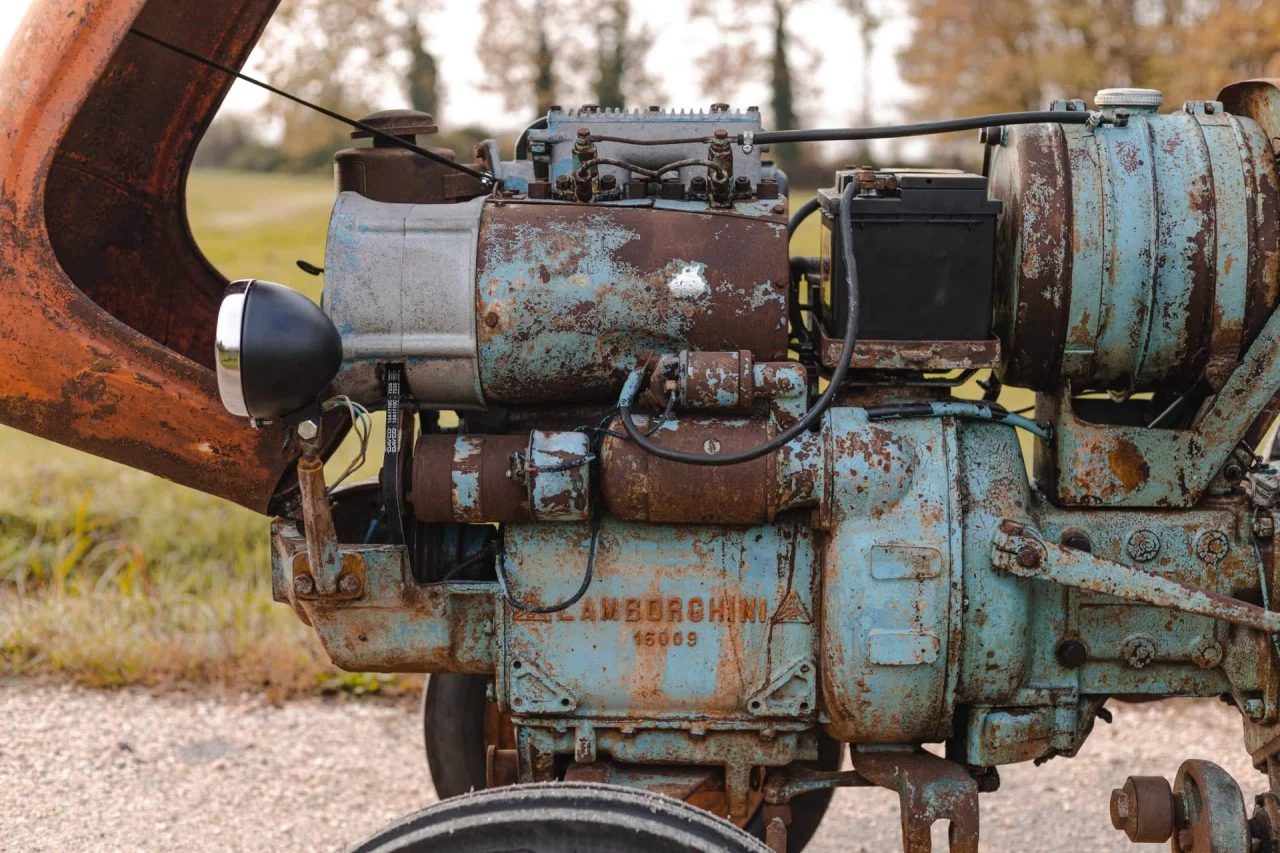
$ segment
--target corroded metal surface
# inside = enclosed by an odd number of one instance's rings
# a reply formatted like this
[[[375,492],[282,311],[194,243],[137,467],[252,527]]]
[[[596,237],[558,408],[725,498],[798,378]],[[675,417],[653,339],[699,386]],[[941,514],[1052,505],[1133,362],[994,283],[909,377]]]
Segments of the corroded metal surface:
[[[486,400],[495,405],[613,398],[643,352],[750,350],[758,361],[785,359],[787,346],[786,307],[789,278],[783,217],[756,219],[725,213],[699,213],[641,208],[494,202],[486,208],[480,237],[477,306],[481,377]]]
[[[923,371],[946,371],[960,369],[977,369],[997,367],[1001,362],[1000,341],[993,339],[988,341],[887,341],[857,340],[850,366],[854,369]],[[844,342],[843,338],[832,338],[819,328],[819,354],[822,365],[833,369],[839,359]]]
[[[953,853],[978,853],[979,834],[978,791],[975,779],[963,766],[922,751],[917,753],[857,752],[853,758],[855,770],[870,782],[897,792],[900,798],[904,853],[928,853],[932,850],[931,827],[938,820],[948,820],[948,849]]]
[[[264,511],[293,456],[281,452],[283,433],[276,428],[255,432],[221,408],[211,368],[214,311],[225,281],[205,263],[187,231],[183,193],[189,157],[230,81],[125,35],[133,22],[234,64],[243,61],[274,6],[273,0],[239,0],[211,7],[131,0],[86,5],[68,0],[46,0],[33,6],[0,64],[0,277],[0,421]]]
[[[1280,181],[1267,135],[1254,119],[1226,114],[1219,102],[1189,102],[1183,112],[1161,115],[1136,110],[1125,122],[1097,127],[1038,125],[1008,128],[991,158],[991,192],[1006,202],[997,240],[997,327],[1006,349],[1005,381],[1050,392],[1064,379],[1081,388],[1102,388],[1123,392],[1159,388],[1186,389],[1205,373],[1215,386],[1222,384],[1276,305],[1280,280]]]
[[[582,521],[590,514],[590,463],[593,459],[586,434],[575,432],[535,432],[523,435],[423,435],[414,453],[413,501],[416,517],[427,522]]]

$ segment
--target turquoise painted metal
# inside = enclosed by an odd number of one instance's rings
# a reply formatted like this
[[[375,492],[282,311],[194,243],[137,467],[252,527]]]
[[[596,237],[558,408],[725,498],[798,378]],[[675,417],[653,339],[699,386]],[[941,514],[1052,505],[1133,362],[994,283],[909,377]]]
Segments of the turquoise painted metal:
[[[418,537],[411,549],[382,544],[375,521],[362,541],[339,532],[334,564],[362,579],[358,595],[319,595],[305,583],[311,546],[295,521],[274,525],[273,590],[317,630],[335,662],[351,669],[470,673],[486,681],[488,712],[510,736],[488,740],[488,785],[574,780],[632,785],[686,798],[742,826],[768,820],[772,839],[813,792],[844,785],[883,785],[901,795],[905,850],[926,851],[932,821],[951,819],[953,851],[978,847],[977,793],[994,789],[1000,765],[1074,755],[1115,699],[1221,696],[1240,710],[1255,760],[1280,786],[1280,614],[1274,540],[1280,479],[1253,455],[1280,390],[1280,187],[1270,143],[1280,99],[1250,89],[1160,115],[1146,94],[1111,95],[1088,123],[988,129],[990,191],[1005,203],[998,225],[996,322],[1000,378],[1038,392],[1033,414],[957,398],[932,372],[950,369],[957,342],[903,340],[913,364],[861,362],[814,427],[773,452],[718,467],[670,460],[627,437],[612,401],[637,407],[636,427],[662,449],[721,459],[758,448],[804,417],[818,390],[821,364],[787,352],[816,340],[838,343],[843,330],[795,326],[793,270],[824,265],[789,263],[784,214],[755,151],[717,160],[717,144],[681,144],[680,188],[652,179],[656,164],[623,168],[664,119],[590,113],[556,116],[528,136],[532,160],[508,165],[505,191],[469,205],[394,205],[344,197],[331,233],[326,302],[351,350],[335,388],[375,406],[380,365],[403,358],[424,419],[406,495]],[[1175,787],[1138,783],[1117,790],[1112,819],[1132,837],[1276,838],[1265,809],[1246,827],[1215,767],[1188,761]],[[424,325],[370,324],[397,285],[403,320],[427,315],[435,277],[469,298]],[[722,167],[745,179],[728,206],[707,187]],[[852,771],[819,761],[832,742],[851,744]],[[445,398],[461,410],[456,432],[437,426]],[[1017,431],[1031,435],[1035,470],[1025,468]],[[874,173],[864,192],[892,193],[892,181]],[[1166,809],[1170,825],[1135,816]],[[867,352],[896,352],[894,341],[877,341]],[[425,257],[454,258],[432,272]],[[921,749],[945,741],[945,758]]]

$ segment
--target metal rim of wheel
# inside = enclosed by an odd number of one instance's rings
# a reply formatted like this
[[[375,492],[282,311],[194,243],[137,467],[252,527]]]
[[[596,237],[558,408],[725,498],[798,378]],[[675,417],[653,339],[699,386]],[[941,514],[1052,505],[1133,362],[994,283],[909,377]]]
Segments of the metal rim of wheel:
[[[486,690],[489,677],[482,675],[441,673],[430,676],[424,690],[423,707],[424,740],[427,760],[434,788],[442,800],[485,789],[485,749],[492,736],[486,736],[485,724],[488,714]],[[788,853],[801,853],[816,833],[827,810],[834,792],[829,789],[801,795],[792,801],[792,821],[788,828]],[[820,736],[818,761],[804,763],[813,768],[824,770],[840,770],[844,746],[824,734]],[[763,839],[765,830],[761,814],[757,813],[746,825],[746,831],[758,839]]]
[[[477,853],[511,849],[513,842],[528,853],[648,853],[652,851],[685,850],[697,853],[769,853],[766,845],[739,828],[683,801],[627,787],[589,783],[562,782],[521,785],[472,792],[441,801],[388,826],[351,849],[352,853]]]

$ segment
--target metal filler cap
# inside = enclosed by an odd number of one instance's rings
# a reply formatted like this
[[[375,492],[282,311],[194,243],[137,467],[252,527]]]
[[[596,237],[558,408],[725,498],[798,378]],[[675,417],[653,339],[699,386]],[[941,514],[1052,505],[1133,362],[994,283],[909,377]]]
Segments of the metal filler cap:
[[[1100,107],[1123,108],[1157,110],[1163,104],[1163,95],[1159,90],[1140,88],[1106,88],[1098,91],[1095,96],[1095,106]]]

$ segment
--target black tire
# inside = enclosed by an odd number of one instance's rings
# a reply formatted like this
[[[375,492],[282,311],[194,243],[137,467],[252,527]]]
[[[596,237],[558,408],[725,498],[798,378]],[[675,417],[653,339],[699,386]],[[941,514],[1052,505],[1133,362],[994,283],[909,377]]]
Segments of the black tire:
[[[486,788],[484,729],[488,676],[448,673],[431,675],[424,691],[423,723],[427,760],[432,781],[438,797],[442,800]],[[788,828],[788,853],[801,853],[816,833],[830,804],[834,791],[829,789],[798,796],[792,802],[792,822]],[[815,769],[834,771],[841,768],[844,746],[820,731],[818,760],[804,764]],[[747,832],[760,839],[764,839],[765,831],[762,815],[758,813],[746,826]]]
[[[547,783],[504,787],[470,793],[437,803],[389,826],[352,848],[348,853],[496,853],[501,850],[534,853],[645,853],[678,850],[700,853],[769,853],[763,843],[731,824],[687,803],[657,794],[619,786],[588,783]]]
[[[424,690],[423,709],[424,741],[429,771],[437,796],[443,800],[486,788],[486,754],[484,726],[486,711],[486,689],[489,678],[483,675],[439,673],[430,676]]]

